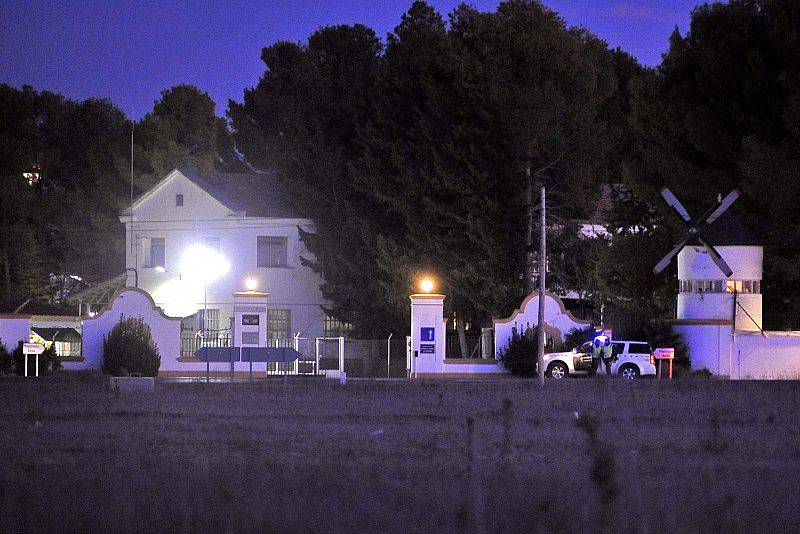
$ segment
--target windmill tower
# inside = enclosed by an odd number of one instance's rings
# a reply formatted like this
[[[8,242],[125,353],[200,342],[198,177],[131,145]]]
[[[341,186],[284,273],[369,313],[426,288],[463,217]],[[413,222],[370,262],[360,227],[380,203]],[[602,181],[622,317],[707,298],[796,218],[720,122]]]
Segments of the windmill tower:
[[[762,305],[761,284],[763,273],[763,247],[733,213],[725,213],[713,224],[708,227],[705,233],[709,241],[714,243],[718,251],[732,269],[731,277],[724,277],[704,247],[694,243],[688,243],[678,255],[678,269],[679,291],[677,301],[677,320],[708,320],[731,321],[731,331],[760,331],[762,326]]]
[[[729,374],[728,353],[737,332],[745,333],[760,332],[762,327],[762,307],[761,284],[763,269],[763,248],[753,235],[729,209],[741,192],[735,190],[697,219],[693,219],[670,191],[664,187],[662,195],[689,227],[687,234],[653,270],[660,273],[677,255],[679,290],[677,301],[677,319],[674,323],[675,330],[682,333],[689,349],[692,369],[706,368],[716,374]]]

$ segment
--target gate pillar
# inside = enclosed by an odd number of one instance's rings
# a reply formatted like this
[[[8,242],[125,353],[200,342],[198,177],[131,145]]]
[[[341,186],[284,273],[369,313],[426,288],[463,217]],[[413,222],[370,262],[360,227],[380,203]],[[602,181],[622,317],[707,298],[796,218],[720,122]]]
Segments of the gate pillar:
[[[255,291],[242,291],[233,293],[234,301],[233,341],[233,347],[266,347],[267,325],[267,299],[270,293]]]
[[[411,294],[411,377],[417,377],[419,373],[442,373],[445,355],[445,322],[443,316],[443,303],[445,296],[440,294],[425,294]]]

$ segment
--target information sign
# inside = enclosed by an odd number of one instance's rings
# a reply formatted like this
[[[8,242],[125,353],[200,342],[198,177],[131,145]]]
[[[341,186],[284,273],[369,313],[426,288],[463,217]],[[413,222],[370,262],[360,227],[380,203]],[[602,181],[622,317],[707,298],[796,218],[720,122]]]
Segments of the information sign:
[[[653,350],[653,355],[655,359],[674,359],[674,355],[675,349],[673,348],[657,348]]]
[[[23,343],[23,354],[39,354],[43,353],[45,349],[43,344],[37,343]]]
[[[658,367],[657,371],[658,379],[661,380],[661,375],[662,361],[668,361],[669,365],[669,369],[668,374],[669,378],[672,379],[672,371],[674,356],[675,348],[656,348],[653,352],[653,357],[658,360]]]
[[[434,342],[435,334],[435,327],[420,327],[420,342]]]

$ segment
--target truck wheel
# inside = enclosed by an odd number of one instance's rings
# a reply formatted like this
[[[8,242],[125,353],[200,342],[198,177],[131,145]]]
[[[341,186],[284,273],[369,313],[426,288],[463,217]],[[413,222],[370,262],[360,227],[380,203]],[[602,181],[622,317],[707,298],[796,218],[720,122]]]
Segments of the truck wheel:
[[[555,379],[560,379],[568,376],[568,371],[567,366],[560,362],[555,362],[550,365],[547,371],[547,375]]]
[[[624,379],[631,380],[638,378],[639,374],[639,369],[634,365],[630,364],[626,364],[621,367],[618,372],[618,375]]]

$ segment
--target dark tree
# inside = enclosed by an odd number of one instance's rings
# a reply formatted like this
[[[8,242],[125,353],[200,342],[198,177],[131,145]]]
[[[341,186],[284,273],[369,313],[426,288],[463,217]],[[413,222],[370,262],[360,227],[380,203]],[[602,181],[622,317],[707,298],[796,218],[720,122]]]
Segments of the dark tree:
[[[182,84],[162,91],[160,100],[154,103],[153,111],[145,116],[136,126],[136,143],[140,151],[137,161],[136,187],[138,191],[146,191],[173,169],[189,165],[201,172],[226,171],[231,173],[247,169],[236,155],[231,134],[224,119],[215,115],[215,104],[208,94],[193,86]]]
[[[374,33],[360,26],[325,28],[313,35],[306,46],[282,42],[265,49],[262,56],[268,68],[257,87],[245,92],[244,105],[232,104],[230,111],[239,149],[259,168],[276,168],[291,191],[306,205],[320,232],[306,238],[313,262],[325,278],[324,295],[334,303],[333,314],[354,324],[362,333],[381,334],[407,323],[407,297],[417,273],[435,273],[462,334],[466,321],[476,324],[514,308],[528,289],[526,234],[533,200],[525,170],[530,168],[536,181],[553,188],[554,198],[578,209],[585,206],[599,174],[609,165],[606,158],[614,133],[606,128],[616,85],[613,57],[603,43],[584,31],[568,30],[559,17],[534,0],[501,3],[497,13],[481,13],[462,5],[451,16],[449,29],[440,15],[424,2],[415,2],[388,40],[384,55]]]
[[[800,298],[800,232],[796,206],[800,201],[800,35],[800,7],[794,0],[733,0],[725,4],[705,4],[694,9],[689,33],[683,37],[676,31],[670,39],[670,49],[654,76],[640,79],[634,86],[631,119],[637,138],[634,154],[626,164],[625,181],[637,195],[666,214],[669,209],[658,196],[659,187],[666,185],[679,195],[691,213],[700,213],[738,185],[746,195],[736,204],[739,212],[764,240],[765,250],[765,326],[788,327],[787,318],[798,313],[789,307]],[[671,224],[675,219],[671,214],[663,220]],[[686,229],[677,225],[674,237]]]
[[[362,25],[323,28],[311,36],[306,46],[283,42],[265,48],[261,55],[268,69],[256,88],[246,90],[243,105],[231,103],[230,113],[238,146],[253,165],[263,169],[274,169],[307,217],[315,221],[318,233],[302,236],[312,254],[304,259],[324,277],[323,294],[333,302],[331,313],[339,319],[353,324],[358,335],[385,335],[396,325],[405,323],[395,306],[394,279],[386,274],[379,263],[377,250],[381,245],[383,231],[391,231],[397,220],[362,192],[355,182],[351,168],[362,152],[357,129],[368,119],[370,93],[374,88],[381,46],[373,31]]]

